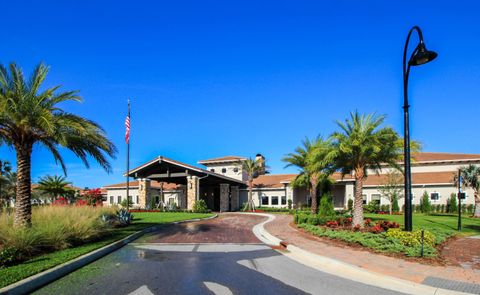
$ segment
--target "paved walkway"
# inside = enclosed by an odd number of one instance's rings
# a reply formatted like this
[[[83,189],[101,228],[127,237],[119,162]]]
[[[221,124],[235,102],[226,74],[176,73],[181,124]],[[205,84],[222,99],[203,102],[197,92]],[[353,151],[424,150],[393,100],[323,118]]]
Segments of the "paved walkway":
[[[269,233],[290,244],[319,255],[325,256],[367,269],[367,270],[399,278],[421,283],[428,279],[433,277],[448,280],[453,280],[473,284],[480,284],[480,270],[468,269],[452,266],[436,266],[428,265],[373,253],[367,251],[346,246],[333,245],[322,239],[300,231],[292,227],[293,216],[289,215],[282,215],[278,214],[276,219],[266,224],[265,228]],[[480,252],[480,248],[473,248],[472,251],[476,252]]]

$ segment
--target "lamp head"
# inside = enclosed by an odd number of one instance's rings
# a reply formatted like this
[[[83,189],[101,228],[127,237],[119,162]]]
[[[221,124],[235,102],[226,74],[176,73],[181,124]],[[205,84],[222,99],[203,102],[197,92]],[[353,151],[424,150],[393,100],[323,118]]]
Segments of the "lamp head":
[[[420,41],[419,46],[418,44],[417,48],[412,55],[410,59],[409,64],[412,66],[416,66],[424,64],[429,62],[433,60],[437,57],[437,53],[436,52],[427,50],[423,41]]]

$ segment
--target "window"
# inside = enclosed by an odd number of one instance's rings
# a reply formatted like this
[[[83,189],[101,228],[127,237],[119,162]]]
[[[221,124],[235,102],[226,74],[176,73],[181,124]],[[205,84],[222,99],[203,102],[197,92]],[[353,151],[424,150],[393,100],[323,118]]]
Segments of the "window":
[[[286,205],[287,204],[287,200],[286,196],[282,196],[281,199],[281,205]]]
[[[160,196],[155,196],[155,202],[157,205],[160,201]]]
[[[236,173],[239,171],[238,167],[236,167],[232,170]]]
[[[269,205],[269,198],[266,196],[262,196],[261,199],[261,203],[262,207],[264,205]]]
[[[112,196],[110,196],[110,204],[113,204],[114,202],[114,197]]]
[[[373,201],[377,204],[380,205],[381,203],[381,195],[379,194],[372,194],[371,199]]]
[[[211,172],[215,172],[215,169],[211,168],[213,169],[210,169]]]
[[[366,205],[367,203],[367,195],[365,194],[362,195],[363,200],[363,204]]]
[[[273,205],[277,205],[279,204],[279,200],[278,196],[272,196],[271,203]]]
[[[227,169],[226,168],[222,168],[222,173],[226,173]]]
[[[139,204],[139,197],[137,194],[136,199],[136,204]]]
[[[433,192],[435,193],[431,193],[430,196],[431,200],[439,200],[439,197],[440,199],[439,193]]]
[[[121,196],[117,196],[117,204],[120,204],[122,199]]]
[[[168,204],[171,205],[173,205],[175,202],[175,198],[169,198]]]

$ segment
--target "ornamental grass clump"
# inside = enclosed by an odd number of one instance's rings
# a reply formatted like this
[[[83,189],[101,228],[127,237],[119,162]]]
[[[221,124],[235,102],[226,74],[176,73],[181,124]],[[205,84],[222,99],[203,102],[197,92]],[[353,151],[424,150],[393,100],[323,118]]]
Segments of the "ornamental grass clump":
[[[14,261],[23,260],[38,254],[54,251],[85,243],[96,239],[109,232],[110,226],[99,217],[104,214],[108,214],[114,209],[98,207],[94,208],[90,207],[64,206],[50,206],[46,207],[33,208],[32,216],[32,227],[13,228],[13,214],[2,214],[0,217],[0,250],[8,254],[15,253],[15,260],[8,256],[4,259],[0,258],[0,265],[8,263],[2,260]]]

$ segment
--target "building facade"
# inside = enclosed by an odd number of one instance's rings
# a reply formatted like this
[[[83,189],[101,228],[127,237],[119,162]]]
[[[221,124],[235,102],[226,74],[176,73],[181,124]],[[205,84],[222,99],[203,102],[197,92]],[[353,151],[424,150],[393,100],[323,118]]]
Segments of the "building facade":
[[[236,156],[228,156],[219,158],[204,160],[197,162],[207,168],[200,168],[162,157],[153,160],[131,171],[129,175],[140,180],[131,183],[131,194],[135,206],[144,208],[146,204],[161,202],[162,204],[175,202],[180,208],[191,209],[195,201],[203,198],[209,208],[215,211],[234,211],[240,209],[248,199],[247,175],[242,168],[242,164],[247,158]],[[422,196],[425,192],[429,195],[432,204],[446,204],[448,198],[457,194],[458,190],[454,180],[459,168],[471,164],[480,165],[480,154],[421,153],[417,153],[412,156],[412,182],[413,204],[419,204]],[[301,188],[292,188],[290,184],[297,174],[267,174],[260,175],[254,180],[252,189],[254,202],[257,207],[286,207],[290,205],[295,208],[310,204],[311,198],[307,189]],[[364,180],[363,191],[364,204],[376,201],[381,205],[390,205],[389,201],[382,193],[382,187],[387,184],[389,175],[394,169],[390,167],[384,165],[380,171],[367,171],[368,177]],[[354,198],[355,179],[353,174],[343,175],[335,172],[331,177],[334,181],[331,192],[335,209],[346,209],[349,200]],[[125,184],[104,186],[107,191],[107,199],[106,204],[117,204],[126,197]],[[462,202],[466,204],[475,204],[472,188],[465,188],[466,197]],[[403,207],[403,177],[397,182],[400,192],[399,206]],[[166,185],[161,196],[159,185]],[[259,154],[257,158],[265,159]]]

